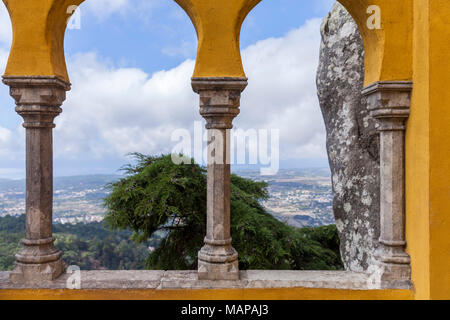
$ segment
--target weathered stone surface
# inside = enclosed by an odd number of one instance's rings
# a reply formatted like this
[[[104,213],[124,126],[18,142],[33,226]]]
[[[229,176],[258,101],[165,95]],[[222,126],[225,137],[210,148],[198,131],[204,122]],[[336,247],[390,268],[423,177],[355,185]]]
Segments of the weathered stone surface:
[[[239,280],[238,254],[232,246],[230,230],[230,158],[229,130],[232,126],[233,119],[239,114],[240,98],[241,93],[247,85],[247,79],[243,78],[192,78],[193,90],[200,95],[200,114],[205,118],[208,131],[208,158],[207,181],[207,226],[205,244],[198,254],[198,280]]]
[[[336,3],[324,21],[321,28],[322,40],[317,80],[318,95],[327,131],[327,148],[332,175],[334,198],[334,213],[341,241],[341,254],[346,269],[353,271],[366,271],[372,263],[372,257],[378,245],[380,218],[379,214],[380,210],[379,138],[376,121],[370,116],[370,111],[361,93],[364,85],[364,51],[361,37],[357,26],[350,15],[340,4]]]
[[[52,130],[55,126],[53,120],[63,111],[60,107],[65,99],[67,90],[71,87],[68,83],[53,77],[4,77],[2,81],[10,87],[10,93],[16,103],[16,112],[22,116],[24,120],[23,125],[26,129],[26,236],[23,242],[24,247],[16,256],[16,263],[13,271],[10,275],[12,282],[21,283],[37,283],[54,280],[64,272],[66,266],[61,259],[63,253],[54,246],[55,239],[52,235],[53,176],[53,159]]]
[[[371,115],[379,124],[378,130],[380,134],[380,237],[380,246],[375,256],[376,264],[379,268],[380,281],[382,286],[394,283],[409,285],[411,272],[409,255],[405,251],[406,244],[405,233],[405,191],[404,187],[405,139],[406,124],[410,113],[410,98],[413,85],[408,81],[386,81],[375,83],[365,88],[362,93],[367,99],[367,104],[371,111]]]
[[[162,290],[185,289],[238,289],[251,288],[255,289],[264,288],[318,288],[364,290],[370,289],[369,284],[369,275],[365,273],[342,271],[278,271],[256,270],[240,271],[240,280],[198,280],[197,271],[105,271],[100,270],[96,271],[79,271],[80,288],[92,290],[99,289],[151,289]],[[52,282],[43,282],[31,285],[26,283],[12,283],[9,279],[10,272],[0,272],[0,290],[32,288],[39,289],[61,289],[68,288],[67,284],[73,276],[67,273]]]

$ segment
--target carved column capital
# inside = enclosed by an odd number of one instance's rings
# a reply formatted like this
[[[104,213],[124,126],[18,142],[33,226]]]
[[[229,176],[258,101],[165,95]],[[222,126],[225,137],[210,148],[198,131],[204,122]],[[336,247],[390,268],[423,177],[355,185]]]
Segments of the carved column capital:
[[[247,78],[192,78],[192,86],[194,91],[200,95],[200,113],[207,122],[206,127],[208,129],[230,129],[233,127],[232,122],[235,117],[240,113],[239,109],[241,92],[247,87]]]
[[[413,87],[412,82],[408,81],[385,81],[383,82],[377,82],[364,88],[362,94],[367,97],[367,102],[373,118],[377,119],[380,125],[378,129],[380,131],[387,131],[406,130],[406,122],[410,114],[410,103],[412,87]]]
[[[66,98],[66,91],[70,90],[70,84],[55,77],[3,77],[3,83],[10,87],[10,95],[14,98],[16,105],[15,111],[24,118],[24,122],[23,126],[26,128],[37,128],[54,127],[53,119],[63,111],[60,107]]]

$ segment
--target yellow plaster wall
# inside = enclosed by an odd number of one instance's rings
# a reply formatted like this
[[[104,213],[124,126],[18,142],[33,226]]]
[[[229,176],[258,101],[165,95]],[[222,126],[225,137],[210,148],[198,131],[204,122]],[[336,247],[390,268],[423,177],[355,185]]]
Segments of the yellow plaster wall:
[[[13,44],[5,75],[45,75],[56,76],[68,81],[64,55],[64,35],[68,17],[67,10],[68,5],[79,5],[84,0],[3,0],[10,13],[13,29]],[[381,80],[411,80],[411,57],[412,37],[408,28],[412,20],[411,0],[392,1],[388,0],[340,0],[352,15],[360,28],[366,49],[366,84]],[[198,49],[194,77],[245,77],[239,46],[239,40],[242,23],[248,14],[261,0],[175,0],[188,14],[196,28],[198,39]],[[369,16],[366,11],[368,6],[374,4],[379,5],[382,13],[382,30],[369,30],[366,25]]]
[[[239,42],[241,26],[245,18],[254,6],[255,6],[262,0],[175,0],[187,13],[191,19],[197,31],[198,45],[196,64],[193,77],[245,77],[245,73],[242,65]]]
[[[411,80],[412,76],[412,37],[411,28],[413,20],[413,0],[338,0],[347,10],[352,16],[358,26],[363,39],[365,51],[365,86],[377,81],[404,80]],[[367,22],[370,16],[367,12],[368,6],[375,5],[379,6],[381,14],[381,29],[368,29]]]
[[[174,290],[66,290],[0,290],[0,300],[24,300],[28,299],[33,300],[102,300],[124,300],[128,299],[139,300],[412,300],[414,297],[413,292],[408,290],[372,290],[368,291],[325,289],[295,288],[281,289],[226,289],[190,290],[186,289]]]
[[[64,37],[67,20],[70,16],[67,12],[67,8],[71,5],[79,5],[84,0],[2,0],[7,8],[11,18],[13,33],[13,38],[12,45],[8,62],[5,72],[5,76],[56,76],[64,80],[68,81],[69,79],[66,68],[64,53]]]
[[[430,119],[430,187],[429,217],[430,239],[430,299],[450,299],[450,88],[450,0],[429,0],[429,87]]]
[[[450,31],[448,24],[450,13],[450,2],[445,0],[414,0],[414,25],[413,29],[414,41],[413,77],[414,85],[411,108],[411,115],[408,123],[406,141],[406,232],[408,247],[412,260],[412,278],[415,288],[415,299],[450,299],[450,129],[450,93],[447,86],[450,81]]]
[[[430,239],[429,222],[429,202],[430,198],[429,187],[429,167],[430,163],[429,150],[429,69],[428,0],[415,0],[414,5],[414,25],[413,29],[414,37],[413,81],[414,85],[411,103],[411,113],[407,124],[405,153],[406,151],[405,163],[406,175],[405,179],[406,185],[406,230],[407,250],[411,257],[412,277],[417,299],[429,299],[430,292],[429,273],[430,268],[429,259]]]
[[[354,18],[360,28],[366,50],[366,70],[365,83],[369,84],[380,80],[410,80],[412,76],[412,35],[410,31],[413,17],[412,2],[408,0],[399,1],[383,0],[340,0]],[[257,5],[261,0],[230,0],[225,2],[221,0],[175,0],[187,13],[191,19],[196,29],[199,42],[194,77],[246,77],[242,64],[239,45],[239,39],[242,22],[253,7]],[[368,13],[367,8],[374,4],[380,7],[382,15],[382,28],[378,30],[371,30],[367,28]]]

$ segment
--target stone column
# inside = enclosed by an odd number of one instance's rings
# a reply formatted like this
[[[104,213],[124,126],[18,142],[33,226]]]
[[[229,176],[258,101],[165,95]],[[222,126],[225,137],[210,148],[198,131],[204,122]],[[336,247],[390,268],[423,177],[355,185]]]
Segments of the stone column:
[[[23,248],[16,256],[16,265],[10,276],[10,280],[15,283],[24,283],[50,281],[55,279],[65,271],[65,265],[61,259],[62,253],[54,247],[54,238],[52,234],[53,172],[53,161],[52,130],[55,126],[53,120],[63,111],[60,107],[65,98],[66,91],[70,89],[70,84],[53,77],[4,77],[3,82],[10,87],[10,94],[16,101],[16,112],[23,117],[24,121],[23,125],[26,129],[26,237],[23,241]]]
[[[378,82],[364,88],[363,93],[367,98],[372,117],[377,119],[380,137],[380,249],[375,255],[377,264],[380,268],[380,278],[382,286],[409,286],[411,273],[410,262],[410,257],[405,251],[406,244],[405,237],[405,169],[404,165],[405,159],[405,137],[406,123],[410,113],[410,99],[412,87],[412,82]]]
[[[200,96],[200,113],[206,121],[206,127],[208,131],[208,157],[207,180],[207,227],[204,247],[200,251],[198,255],[198,279],[203,280],[239,280],[238,254],[232,246],[232,240],[230,234],[230,146],[229,135],[233,120],[239,113],[240,95],[247,85],[247,79],[243,78],[192,78],[192,87]]]

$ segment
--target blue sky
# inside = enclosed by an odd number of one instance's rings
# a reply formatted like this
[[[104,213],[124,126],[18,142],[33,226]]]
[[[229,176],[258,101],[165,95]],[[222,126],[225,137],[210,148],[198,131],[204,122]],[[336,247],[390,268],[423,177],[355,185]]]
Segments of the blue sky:
[[[55,172],[56,176],[95,173],[112,173],[129,160],[124,156],[129,152],[157,153],[171,151],[170,132],[178,128],[192,129],[194,121],[202,121],[198,113],[198,99],[189,87],[189,78],[192,72],[197,42],[194,29],[187,15],[172,0],[88,0],[80,6],[82,28],[68,30],[66,34],[66,58],[73,88],[63,106],[63,114],[57,119],[55,133]],[[241,114],[235,124],[240,128],[282,128],[280,135],[281,160],[283,165],[293,167],[326,165],[325,134],[315,93],[314,80],[320,42],[320,23],[334,2],[330,0],[263,0],[250,14],[243,25],[241,37],[244,64],[250,83],[242,98]],[[20,127],[22,119],[14,112],[13,101],[8,94],[8,88],[2,85],[0,89],[0,178],[19,178],[24,176],[24,130]],[[6,10],[2,4],[0,11],[0,72],[4,69],[11,39],[10,26]]]
[[[80,6],[82,16],[80,30],[68,30],[65,44],[67,56],[80,52],[96,51],[100,56],[111,58],[118,66],[138,67],[149,73],[164,69],[174,68],[187,58],[195,59],[197,41],[194,28],[186,14],[175,2],[170,0],[130,1],[131,6],[105,13],[98,9],[101,5],[90,6],[88,0]],[[242,28],[241,39],[241,47],[244,48],[260,40],[272,37],[281,37],[289,31],[302,25],[309,19],[317,17],[323,17],[331,6],[332,1],[318,0],[311,1],[303,0],[263,0],[247,17]],[[128,1],[118,0],[117,3],[125,3]],[[107,3],[107,1],[96,1],[100,3]]]

